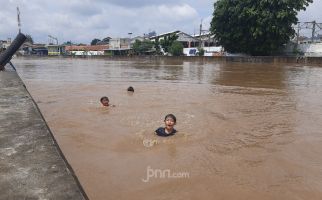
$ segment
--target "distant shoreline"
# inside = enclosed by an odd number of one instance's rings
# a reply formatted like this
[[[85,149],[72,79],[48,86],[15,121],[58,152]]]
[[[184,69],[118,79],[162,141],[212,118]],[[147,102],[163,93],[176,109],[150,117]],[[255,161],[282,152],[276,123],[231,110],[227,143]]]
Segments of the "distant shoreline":
[[[34,58],[58,58],[56,57],[65,58],[73,58],[94,59],[117,60],[143,60],[141,59],[148,60],[146,59],[153,60],[171,60],[192,61],[190,62],[196,61],[201,62],[199,61],[210,62],[214,61],[219,62],[230,62],[253,63],[288,63],[311,64],[318,64],[318,65],[322,64],[322,57],[316,57],[294,56],[220,56],[216,57],[214,56],[210,57],[202,56],[109,56],[105,55],[95,56],[74,56],[70,55],[48,56],[26,55],[20,55],[17,57]]]

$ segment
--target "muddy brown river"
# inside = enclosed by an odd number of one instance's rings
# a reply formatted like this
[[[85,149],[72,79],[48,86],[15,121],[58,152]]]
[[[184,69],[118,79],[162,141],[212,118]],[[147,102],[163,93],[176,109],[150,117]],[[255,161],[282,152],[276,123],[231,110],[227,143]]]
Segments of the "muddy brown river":
[[[322,199],[322,67],[291,64],[265,64],[213,62],[189,62],[171,59],[157,60],[139,60],[117,61],[94,59],[38,59],[15,59],[13,62],[31,94],[39,106],[58,143],[91,200],[127,200],[200,199],[277,200],[318,200]],[[172,112],[177,118],[177,135],[165,138],[154,135],[154,130],[163,125],[164,116]],[[108,96],[113,107],[101,107],[99,99],[103,96]],[[127,86],[133,86],[135,90],[133,94],[126,92]]]

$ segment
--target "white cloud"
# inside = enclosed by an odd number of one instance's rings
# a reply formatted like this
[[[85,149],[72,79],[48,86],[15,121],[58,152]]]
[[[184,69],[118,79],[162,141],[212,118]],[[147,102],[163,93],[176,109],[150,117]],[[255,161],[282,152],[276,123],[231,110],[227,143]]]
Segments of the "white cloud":
[[[186,4],[181,5],[169,6],[164,5],[158,6],[158,15],[162,15],[161,16],[166,18],[171,19],[174,21],[179,21],[188,19],[192,19],[198,16],[197,11],[193,8],[190,6]]]
[[[321,13],[322,9],[322,1],[320,0],[314,0],[313,4],[311,4],[307,7],[306,11],[300,11],[298,15],[299,21],[304,22],[306,22],[316,20],[318,22],[322,23],[322,17]]]
[[[111,0],[107,1],[98,0],[96,1],[84,0],[80,3],[75,0],[64,1],[62,0],[50,1],[32,0],[27,2],[22,0],[9,0],[11,1],[0,0],[0,4],[4,5],[0,9],[1,27],[7,27],[0,29],[0,36],[14,37],[17,32],[16,11],[16,5],[19,5],[21,12],[22,29],[24,33],[31,34],[36,42],[47,42],[47,35],[52,35],[59,38],[60,42],[71,40],[75,42],[83,42],[88,43],[94,38],[102,38],[107,36],[120,37],[126,37],[128,32],[132,32],[136,35],[141,35],[149,31],[154,30],[158,32],[165,32],[171,30],[178,29],[193,30],[192,24],[194,20],[200,18],[197,11],[193,7],[181,0],[177,2],[169,1],[150,1],[146,0],[134,1],[116,1]]]
[[[31,34],[36,42],[47,42],[47,38],[49,34],[59,38],[60,43],[71,40],[75,42],[89,43],[94,38],[103,38],[107,36],[118,37],[127,37],[128,32],[133,32],[133,36],[142,34],[154,30],[158,33],[168,32],[174,30],[181,30],[188,33],[197,33],[199,29],[200,20],[203,19],[203,29],[208,29],[212,16],[214,0],[179,0],[175,1],[171,0],[139,0],[135,1],[131,0],[81,0],[57,0],[53,1],[35,0],[0,0],[0,39],[13,38],[17,33],[16,6],[19,6],[21,13],[22,29],[24,33]],[[322,8],[322,2],[315,0],[314,4],[308,8],[306,12],[301,12],[299,15],[300,20],[316,20],[322,22],[321,16],[319,12]]]

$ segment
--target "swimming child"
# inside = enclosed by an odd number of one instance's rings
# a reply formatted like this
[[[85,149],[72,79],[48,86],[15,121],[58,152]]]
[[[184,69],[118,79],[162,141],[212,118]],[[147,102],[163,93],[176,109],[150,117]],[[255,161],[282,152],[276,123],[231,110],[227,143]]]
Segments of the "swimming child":
[[[174,128],[175,123],[176,125],[176,118],[173,114],[169,114],[167,115],[166,115],[164,120],[165,124],[165,127],[161,127],[159,128],[155,131],[158,136],[166,137],[174,135],[177,131]]]
[[[102,97],[101,97],[100,101],[102,105],[107,107],[108,105],[109,107],[109,101],[108,97],[104,96]]]
[[[127,91],[130,92],[134,92],[134,88],[131,86],[127,88]]]
[[[115,107],[115,105],[110,105],[109,102],[109,98],[105,96],[104,96],[102,97],[101,97],[100,101],[103,106],[105,107],[112,106],[110,107]]]

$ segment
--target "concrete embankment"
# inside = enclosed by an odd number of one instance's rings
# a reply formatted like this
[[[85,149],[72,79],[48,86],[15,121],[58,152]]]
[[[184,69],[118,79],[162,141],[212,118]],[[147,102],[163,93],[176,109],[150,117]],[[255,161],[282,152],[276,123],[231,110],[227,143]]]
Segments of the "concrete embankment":
[[[78,199],[76,200],[88,199],[71,168],[65,159],[50,131],[37,106],[26,89],[23,83],[15,71],[0,71],[0,199],[12,200],[25,199],[42,199],[65,200]]]
[[[162,57],[158,56],[156,57],[149,57],[152,59],[177,59],[185,61],[196,61],[217,62],[230,62],[251,63],[291,63],[312,64],[318,64],[316,65],[322,64],[322,57],[307,57],[285,56],[229,56],[215,57],[197,56],[193,56],[189,57],[185,56],[175,57]]]
[[[224,56],[220,57],[192,56],[59,56],[65,58],[84,58],[89,59],[94,58],[94,59],[117,60],[145,60],[155,60],[159,61],[174,60],[178,60],[190,62],[196,62],[194,61],[201,62],[199,61],[205,62],[203,61],[210,62],[230,62],[253,63],[294,63],[305,64],[322,65],[322,57],[315,57],[293,56]],[[26,57],[40,57],[38,56],[23,56]],[[57,57],[55,56],[47,56],[50,57]]]

